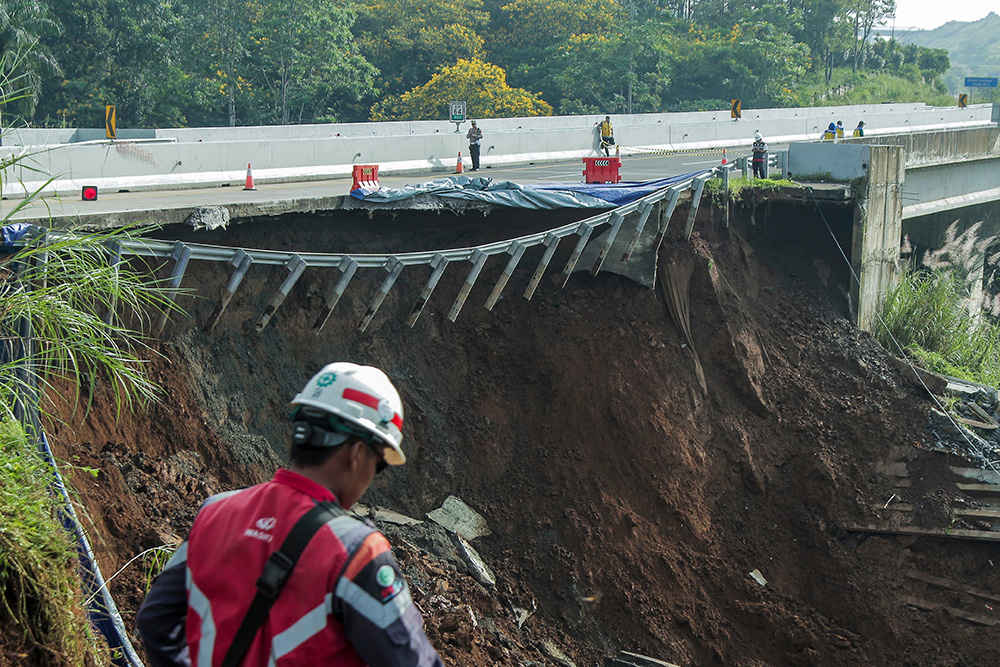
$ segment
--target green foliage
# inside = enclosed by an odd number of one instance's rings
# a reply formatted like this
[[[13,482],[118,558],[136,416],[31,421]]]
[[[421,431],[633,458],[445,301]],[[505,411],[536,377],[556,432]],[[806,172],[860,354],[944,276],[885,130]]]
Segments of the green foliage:
[[[21,266],[20,272],[7,272],[0,284],[0,297],[4,318],[0,327],[0,343],[17,340],[15,323],[23,318],[31,321],[35,340],[35,348],[32,357],[35,379],[51,390],[52,377],[66,377],[76,382],[106,377],[119,411],[157,397],[157,388],[145,375],[140,353],[146,349],[142,336],[123,322],[126,315],[141,325],[149,317],[173,305],[165,297],[161,285],[150,275],[131,268],[128,264],[112,265],[107,261],[107,244],[127,238],[127,230],[86,236],[65,235],[39,242],[19,252],[15,259]],[[0,366],[0,410],[8,413],[23,380],[6,365]]]
[[[756,193],[777,191],[785,188],[802,189],[802,184],[775,176],[763,179],[750,177],[746,178],[731,176],[729,180],[729,200],[734,202],[743,199]],[[712,178],[705,183],[705,191],[718,206],[725,202],[725,188],[722,178]]]
[[[510,84],[540,98],[558,113],[631,113],[725,109],[733,97],[743,100],[744,109],[812,104],[857,104],[904,100],[954,105],[941,78],[955,44],[918,46],[872,37],[893,9],[893,0],[703,0],[660,2],[647,0],[163,0],[10,0],[0,4],[0,55],[12,56],[41,39],[29,60],[18,61],[29,92],[15,107],[25,122],[41,125],[100,127],[105,104],[116,104],[120,127],[223,125],[365,120],[374,106],[383,117],[396,117],[404,95],[428,85],[433,76],[461,61],[494,63],[508,73]],[[993,62],[994,40],[978,45],[979,60],[950,60],[954,63]],[[997,92],[976,92],[977,103]],[[845,82],[842,71],[858,78]],[[956,67],[946,75],[953,84]]]
[[[390,97],[372,107],[372,120],[406,120],[439,119],[444,117],[449,101],[459,99],[467,101],[469,117],[490,117],[495,118],[550,115],[553,109],[541,99],[524,90],[511,88],[507,85],[505,72],[497,66],[477,60],[461,60],[452,67],[444,67],[425,85],[414,89],[397,98]]]
[[[479,33],[487,24],[490,16],[483,9],[482,0],[363,0],[355,30],[362,54],[381,72],[380,87],[385,94],[396,95],[425,83],[442,67],[464,60],[484,59],[483,40]]]
[[[59,521],[57,504],[47,488],[53,472],[29,444],[20,426],[10,420],[0,421],[0,565],[0,617],[6,627],[17,627],[24,635],[26,645],[45,657],[46,664],[74,667],[86,664],[110,664],[106,650],[97,647],[81,603],[82,583],[77,572],[76,556],[71,538]]]
[[[912,269],[905,273],[899,285],[888,294],[879,309],[886,326],[877,333],[877,338],[888,349],[896,351],[889,334],[896,339],[908,354],[918,359],[930,369],[1000,387],[1000,325],[996,318],[1000,313],[1000,301],[990,298],[990,293],[995,294],[994,272],[1000,256],[987,254],[988,249],[997,241],[995,237],[982,238],[978,236],[982,223],[977,223],[959,235],[956,225],[950,226],[941,249],[925,253],[922,269]],[[976,278],[985,260],[985,276],[984,314],[976,304],[972,294],[983,289]]]

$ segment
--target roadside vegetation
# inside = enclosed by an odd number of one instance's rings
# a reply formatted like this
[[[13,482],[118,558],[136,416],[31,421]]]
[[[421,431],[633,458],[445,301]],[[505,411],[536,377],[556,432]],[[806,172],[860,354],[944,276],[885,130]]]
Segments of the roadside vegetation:
[[[741,99],[744,109],[843,103],[944,100],[940,77],[949,67],[947,51],[876,38],[876,29],[890,20],[894,3],[877,0],[804,0],[776,2],[696,0],[663,3],[614,0],[286,0],[262,3],[252,0],[37,0],[7,4],[0,18],[0,52],[29,43],[37,44],[33,57],[22,64],[32,89],[17,108],[4,111],[33,126],[100,127],[106,104],[116,105],[119,128],[279,124],[339,121],[445,119],[448,101],[466,100],[471,118],[561,114],[618,114],[729,109],[730,99]]]
[[[37,228],[0,254],[0,601],[0,651],[18,664],[79,666],[109,664],[109,651],[89,625],[77,561],[75,537],[63,526],[58,494],[52,493],[53,468],[40,454],[38,433],[34,430],[52,402],[65,400],[87,407],[80,399],[84,388],[88,401],[95,386],[103,385],[120,413],[157,398],[160,390],[145,374],[145,360],[151,353],[140,331],[151,316],[173,307],[150,268],[110,262],[112,246],[128,237],[127,229],[98,234],[53,233]],[[30,42],[24,51],[0,60],[0,107],[13,108],[30,101],[31,78],[24,68],[35,56]],[[11,173],[16,166],[29,166],[30,155],[17,153],[0,157],[0,173]],[[6,229],[16,211],[39,196],[38,191],[6,208],[0,221]],[[55,386],[71,388],[60,394]]]
[[[60,512],[55,496],[50,493],[51,468],[33,448],[20,425],[8,419],[0,422],[0,570],[0,597],[0,625],[23,633],[23,645],[14,651],[9,638],[3,645],[9,656],[31,664],[65,665],[69,667],[109,664],[109,651],[99,642],[89,623],[83,603],[82,588],[73,541],[58,519]]]
[[[887,294],[881,307],[881,315],[886,327],[880,327],[876,335],[881,345],[898,354],[893,338],[915,362],[930,370],[1000,388],[1000,298],[996,273],[1000,258],[995,249],[996,237],[978,238],[982,223],[978,223],[960,234],[955,224],[949,228],[943,248],[926,252],[919,266],[908,266],[897,286]]]

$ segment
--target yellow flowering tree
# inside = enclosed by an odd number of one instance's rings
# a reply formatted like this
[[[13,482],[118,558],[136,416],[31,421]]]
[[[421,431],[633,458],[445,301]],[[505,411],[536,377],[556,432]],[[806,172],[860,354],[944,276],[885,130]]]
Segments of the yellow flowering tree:
[[[399,96],[391,96],[372,106],[371,120],[427,120],[445,118],[449,101],[462,100],[467,101],[467,110],[470,117],[490,117],[495,118],[552,115],[552,106],[538,96],[520,88],[511,88],[507,83],[505,71],[498,66],[478,59],[467,60],[461,59],[452,66],[441,68],[426,84],[412,89]]]

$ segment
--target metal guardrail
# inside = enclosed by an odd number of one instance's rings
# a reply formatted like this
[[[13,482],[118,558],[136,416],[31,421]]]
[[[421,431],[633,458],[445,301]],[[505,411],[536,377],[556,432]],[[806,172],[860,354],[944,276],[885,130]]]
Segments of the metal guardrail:
[[[680,196],[684,190],[691,189],[695,192],[685,231],[690,237],[704,185],[712,175],[736,167],[732,163],[697,174],[691,178],[656,191],[628,204],[561,227],[512,239],[466,248],[390,254],[320,253],[265,250],[143,239],[122,241],[114,256],[131,255],[171,259],[175,262],[169,284],[175,294],[191,260],[227,262],[236,267],[203,329],[210,332],[215,327],[252,265],[284,265],[289,273],[255,324],[258,333],[265,328],[306,268],[323,267],[339,269],[340,277],[328,294],[323,308],[312,328],[317,331],[323,328],[358,269],[382,268],[387,274],[359,325],[361,332],[366,329],[404,268],[425,264],[433,270],[407,320],[409,327],[415,324],[448,265],[454,262],[471,262],[468,275],[448,315],[448,320],[455,321],[488,259],[493,256],[507,254],[509,259],[485,306],[491,311],[526,250],[542,244],[546,249],[523,295],[525,299],[531,299],[561,240],[576,234],[578,241],[563,272],[564,287],[596,229],[610,223],[612,230],[590,271],[594,276],[599,272],[614,240],[623,227],[627,216],[639,213],[621,261],[627,263],[654,206],[662,202],[656,245],[661,242]],[[167,320],[165,313],[154,328],[157,335],[162,332]]]

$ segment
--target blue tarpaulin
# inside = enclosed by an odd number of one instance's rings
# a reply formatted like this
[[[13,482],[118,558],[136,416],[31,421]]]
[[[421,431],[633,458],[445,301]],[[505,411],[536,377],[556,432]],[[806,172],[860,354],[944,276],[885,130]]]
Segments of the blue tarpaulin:
[[[12,223],[2,226],[2,246],[0,246],[0,251],[5,252],[15,252],[27,240],[36,233],[37,228],[33,225],[22,223]]]
[[[689,179],[697,172],[647,182],[606,184],[567,183],[545,184],[520,184],[509,181],[494,182],[490,177],[454,176],[399,188],[382,188],[371,193],[359,188],[351,193],[353,197],[367,202],[383,204],[402,202],[421,195],[481,202],[516,208],[535,209],[580,208],[613,208],[629,203],[655,191]]]

